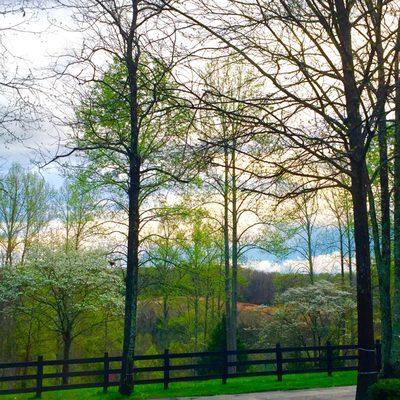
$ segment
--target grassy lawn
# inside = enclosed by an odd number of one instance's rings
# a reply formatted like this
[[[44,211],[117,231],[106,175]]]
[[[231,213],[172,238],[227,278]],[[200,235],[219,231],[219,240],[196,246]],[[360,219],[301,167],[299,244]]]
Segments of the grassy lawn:
[[[220,394],[233,394],[280,390],[289,390],[354,385],[356,382],[356,372],[337,372],[331,377],[327,377],[326,374],[318,373],[309,374],[289,375],[283,377],[283,382],[278,382],[275,377],[255,377],[230,379],[226,385],[222,385],[220,380],[214,380],[199,382],[189,382],[171,383],[169,389],[164,391],[162,385],[157,384],[151,385],[139,385],[135,388],[135,392],[131,399],[136,399],[140,400],[167,397],[192,396],[210,396]],[[44,393],[42,397],[45,400],[71,400],[75,399],[100,400],[105,400],[124,399],[125,397],[119,395],[116,388],[111,388],[107,394],[103,394],[102,391],[97,389],[72,390]],[[22,395],[0,396],[0,400],[19,400],[32,399],[34,394]]]

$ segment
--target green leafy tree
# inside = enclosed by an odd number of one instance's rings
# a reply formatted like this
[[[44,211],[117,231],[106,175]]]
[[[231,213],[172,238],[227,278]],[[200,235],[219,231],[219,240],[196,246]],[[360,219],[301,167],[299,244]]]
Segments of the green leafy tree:
[[[24,261],[25,255],[30,246],[38,239],[39,235],[44,229],[54,214],[54,210],[52,206],[53,196],[53,191],[41,176],[35,173],[27,171],[18,164],[13,164],[7,173],[1,176],[0,195],[0,243],[2,250],[2,264],[12,265],[17,261]]]
[[[77,250],[60,247],[46,247],[40,246],[32,249],[27,254],[26,263],[13,272],[9,277],[13,279],[14,287],[13,291],[19,294],[19,312],[26,313],[33,312],[36,319],[50,331],[54,332],[62,344],[62,354],[64,361],[69,359],[73,343],[79,337],[93,331],[98,326],[102,324],[103,320],[101,312],[104,304],[112,304],[116,315],[121,315],[122,299],[122,278],[110,268],[107,258],[102,251],[94,250]],[[63,372],[68,373],[68,363],[63,365]],[[63,382],[68,383],[68,376],[63,376]]]
[[[226,350],[226,337],[227,333],[226,326],[226,319],[223,315],[223,317],[215,326],[211,333],[206,349],[207,352],[222,352]],[[222,369],[220,364],[225,361],[221,355],[213,355],[211,356],[206,356],[201,358],[201,364],[214,365],[214,367],[210,366],[199,369],[199,373],[204,375],[209,374],[220,374]],[[248,369],[248,365],[240,365],[241,362],[247,361],[248,357],[246,353],[240,353],[235,359],[239,364],[234,370],[240,372],[244,372]],[[239,337],[238,337],[237,350],[244,350],[245,346]]]
[[[76,175],[67,175],[64,185],[58,193],[57,199],[58,211],[57,216],[61,222],[64,230],[65,242],[66,249],[72,248],[76,250],[81,249],[83,245],[87,244],[90,239],[96,236],[98,237],[105,232],[104,226],[107,222],[106,215],[107,217],[105,202],[100,195],[99,191],[95,183],[91,182],[86,173],[80,172]]]
[[[201,317],[200,313],[201,309],[201,300],[204,299],[204,323],[207,324],[209,317],[208,313],[209,301],[214,294],[213,290],[222,284],[222,277],[220,273],[220,250],[217,244],[216,236],[216,232],[212,225],[206,221],[204,212],[198,211],[187,215],[185,223],[178,233],[177,238],[180,254],[181,252],[181,267],[185,273],[182,282],[183,290],[193,308],[194,318],[193,324],[194,330],[194,349],[198,350],[200,343],[201,332],[200,327]],[[207,325],[203,331],[203,339],[207,334]]]
[[[71,147],[85,152],[87,162],[86,166],[93,179],[107,189],[117,208],[127,214],[128,222],[120,225],[127,227],[126,266],[126,297],[123,360],[120,391],[126,394],[131,392],[133,359],[137,329],[136,325],[140,237],[141,226],[151,219],[151,207],[147,202],[152,195],[162,187],[166,188],[172,181],[181,180],[187,173],[188,167],[186,146],[188,130],[191,126],[192,113],[187,111],[178,95],[178,88],[171,78],[171,68],[162,59],[141,54],[131,34],[137,30],[137,21],[134,17],[128,34],[122,35],[121,39],[131,51],[125,52],[121,58],[115,57],[109,68],[84,99],[76,113],[78,126],[77,135],[72,138]],[[126,27],[121,21],[119,12],[115,16],[113,8],[105,12],[110,15],[122,33]],[[138,51],[137,56],[133,56],[132,51],[133,46]],[[124,8],[123,13],[133,11]],[[136,2],[132,7],[138,11]],[[104,14],[103,8],[99,13]]]
[[[33,172],[24,169],[18,164],[13,164],[8,171],[0,176],[0,252],[1,256],[0,285],[7,285],[7,275],[19,262],[24,263],[27,251],[39,241],[54,213],[53,204],[53,191],[41,176]],[[5,312],[15,307],[19,298],[0,299],[0,356],[10,360],[16,356],[17,344],[13,338],[16,328],[18,330],[16,317],[14,313]]]

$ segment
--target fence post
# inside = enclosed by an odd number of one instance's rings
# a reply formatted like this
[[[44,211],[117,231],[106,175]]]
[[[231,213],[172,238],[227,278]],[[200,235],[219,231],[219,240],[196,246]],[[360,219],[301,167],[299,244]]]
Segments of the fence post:
[[[333,351],[331,343],[328,340],[326,348],[327,364],[327,370],[328,376],[332,376],[333,368]]]
[[[39,398],[41,397],[42,390],[43,384],[43,356],[38,356],[37,361],[37,368],[36,387],[36,397]]]
[[[226,343],[222,352],[221,351],[222,359],[221,365],[222,369],[222,384],[226,384],[227,383],[228,369],[228,353]]]
[[[164,390],[167,390],[169,385],[170,371],[169,367],[170,367],[169,349],[165,349],[164,352],[163,360],[164,360],[163,368],[164,374],[164,383],[163,381],[164,386]]]
[[[277,377],[278,381],[282,381],[283,371],[282,355],[282,351],[280,343],[277,343],[276,346],[276,367]]]
[[[103,392],[107,392],[109,384],[109,356],[108,352],[105,352],[104,355],[104,364],[103,383]]]
[[[376,359],[377,371],[380,372],[381,372],[382,368],[382,348],[380,340],[377,339],[375,344],[376,350]]]

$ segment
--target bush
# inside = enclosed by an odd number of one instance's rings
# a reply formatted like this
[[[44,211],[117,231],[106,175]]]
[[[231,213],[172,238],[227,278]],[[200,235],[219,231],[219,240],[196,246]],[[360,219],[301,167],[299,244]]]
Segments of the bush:
[[[369,392],[369,396],[370,400],[400,400],[400,379],[382,379],[375,384],[370,387]]]
[[[206,352],[219,352],[224,350],[226,341],[226,321],[224,316],[221,321],[217,324],[211,333],[209,341],[207,347]],[[221,361],[221,356],[207,356],[200,359],[200,364],[214,364],[217,366],[215,368],[209,367],[199,368],[197,372],[201,375],[218,374],[222,371],[218,365],[219,365]],[[240,363],[248,360],[247,354],[240,354],[236,357]],[[240,365],[236,368],[238,372],[244,372],[248,369],[248,365]],[[239,350],[244,350],[244,346],[242,341],[238,337],[237,348]]]

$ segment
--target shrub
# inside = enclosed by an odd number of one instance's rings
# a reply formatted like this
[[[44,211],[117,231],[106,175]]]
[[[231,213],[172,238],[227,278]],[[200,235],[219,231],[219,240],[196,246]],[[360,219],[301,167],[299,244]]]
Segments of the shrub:
[[[226,321],[224,316],[221,321],[217,324],[211,333],[209,341],[207,347],[206,352],[218,352],[223,351],[225,347],[226,337]],[[219,365],[221,361],[221,356],[207,356],[201,358],[200,363],[203,364],[215,364],[216,368],[209,367],[199,368],[198,372],[200,375],[217,374],[221,372]],[[247,361],[247,354],[239,354],[236,359],[241,362]],[[249,368],[245,365],[240,365],[236,368],[238,372],[245,372]],[[239,350],[244,350],[244,346],[242,341],[238,337],[237,348]]]
[[[369,392],[369,396],[370,400],[400,400],[400,379],[382,379],[375,384],[370,387]]]

